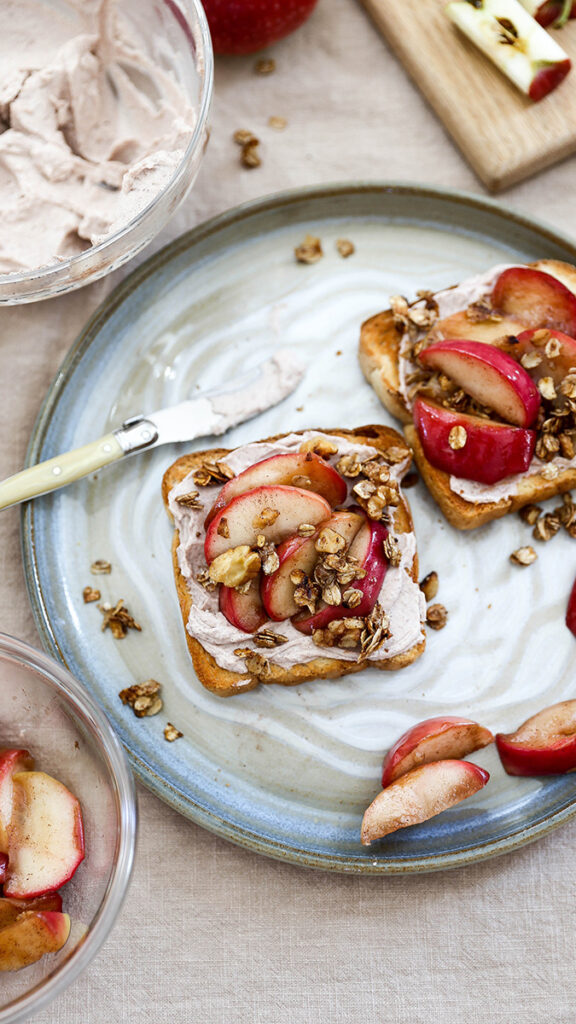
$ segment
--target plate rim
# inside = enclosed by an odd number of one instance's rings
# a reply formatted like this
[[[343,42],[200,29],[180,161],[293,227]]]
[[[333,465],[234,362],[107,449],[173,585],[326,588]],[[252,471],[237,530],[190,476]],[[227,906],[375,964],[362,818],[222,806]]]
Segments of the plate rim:
[[[549,242],[571,252],[576,264],[576,242],[549,224],[502,205],[499,201],[466,191],[410,182],[359,180],[292,188],[242,203],[213,217],[178,236],[150,256],[124,278],[97,307],[72,343],[47,391],[34,424],[25,459],[26,467],[35,464],[53,413],[69,374],[91,344],[97,330],[141,284],[167,262],[189,249],[231,227],[266,213],[276,213],[282,208],[315,200],[374,193],[380,195],[405,196],[416,195],[420,198],[460,204],[465,207],[487,212],[515,226],[537,233]],[[189,796],[185,797],[166,779],[155,773],[140,754],[124,744],[131,766],[139,780],[160,799],[185,817],[218,836],[253,852],[300,866],[342,873],[377,875],[420,873],[457,868],[512,852],[547,835],[576,816],[576,793],[564,807],[527,826],[519,825],[502,837],[465,846],[456,851],[401,858],[387,858],[385,851],[375,850],[373,859],[308,851],[229,821],[202,806]],[[35,623],[44,648],[71,671],[48,615],[37,564],[34,501],[23,504],[20,524],[24,574]],[[78,681],[102,707],[100,700],[82,681]]]

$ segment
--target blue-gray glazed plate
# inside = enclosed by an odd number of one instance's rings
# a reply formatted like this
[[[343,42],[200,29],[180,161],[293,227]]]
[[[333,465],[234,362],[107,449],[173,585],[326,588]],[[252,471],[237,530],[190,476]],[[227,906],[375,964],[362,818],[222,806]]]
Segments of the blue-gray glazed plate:
[[[492,746],[473,757],[491,772],[491,783],[478,795],[438,817],[363,849],[358,839],[362,812],[377,792],[383,751],[411,724],[432,715],[461,713],[495,730],[509,731],[540,707],[573,695],[573,640],[563,623],[574,568],[573,540],[559,534],[528,570],[512,567],[508,555],[530,539],[527,526],[513,516],[471,534],[456,532],[445,522],[421,485],[410,492],[418,537],[422,575],[436,569],[440,579],[439,597],[450,613],[446,629],[429,635],[425,656],[401,673],[366,673],[289,688],[269,686],[226,700],[201,688],[189,661],[173,584],[170,550],[172,530],[159,497],[162,472],[186,449],[176,445],[139,456],[26,506],[22,515],[26,578],[43,642],[97,698],[113,722],[142,781],[180,812],[216,833],[253,850],[302,865],[370,874],[449,868],[511,850],[550,831],[576,813],[576,778],[514,779],[505,775]],[[307,426],[346,427],[390,420],[360,374],[356,354],[360,322],[388,305],[388,295],[450,285],[497,262],[553,257],[576,262],[576,247],[547,228],[477,197],[418,187],[366,183],[295,191],[241,207],[190,232],[151,258],[122,283],[95,314],[70,351],[48,395],[32,436],[28,462],[32,464],[101,436],[131,414],[161,407],[234,377],[281,345],[293,345],[309,363],[306,378],[296,393],[275,408],[230,432],[228,446]],[[104,601],[124,601],[143,628],[120,641],[103,631],[98,606],[82,603],[82,588],[98,583]],[[163,684],[164,711],[153,718],[137,719],[117,696],[122,687],[153,677]],[[296,263],[293,251],[307,233],[320,237],[325,255],[315,266]],[[99,557],[113,563],[110,576],[91,577],[90,564]],[[356,253],[344,260],[335,247],[338,238],[351,239]],[[167,720],[185,735],[170,745],[162,736]]]

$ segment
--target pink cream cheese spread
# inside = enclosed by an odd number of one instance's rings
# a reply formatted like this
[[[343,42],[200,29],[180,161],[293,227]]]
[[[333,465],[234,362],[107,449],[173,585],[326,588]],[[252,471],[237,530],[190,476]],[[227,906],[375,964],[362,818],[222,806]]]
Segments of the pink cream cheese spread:
[[[191,474],[174,487],[169,496],[169,507],[179,534],[178,562],[192,598],[192,605],[186,629],[214,658],[221,668],[237,672],[242,666],[234,652],[235,648],[250,646],[250,635],[233,626],[218,609],[218,591],[209,592],[196,581],[197,572],[206,568],[204,552],[204,518],[220,492],[221,484],[202,488],[198,497],[205,507],[200,511],[176,503],[177,496],[197,489]],[[420,641],[426,613],[425,597],[409,573],[417,550],[414,534],[395,534],[393,517],[390,531],[397,539],[401,557],[400,564],[387,570],[379,597],[379,601],[390,621],[390,639],[371,656],[371,660],[385,660],[407,651]],[[311,638],[299,632],[288,619],[278,623],[269,623],[266,627],[287,636],[287,642],[266,655],[272,663],[284,668],[309,661],[317,657],[331,657],[330,649],[318,647]],[[253,464],[276,454],[286,454],[298,451],[303,442],[313,437],[331,437],[312,430],[301,434],[289,434],[279,441],[247,444],[226,455],[226,464],[237,474]],[[343,438],[337,437],[338,453],[328,460],[333,465],[344,455],[355,453],[365,458],[375,453],[375,449],[369,446],[355,444]],[[358,651],[339,649],[334,655],[340,660],[357,661]],[[406,470],[406,464],[390,466],[391,474],[400,481]]]
[[[31,0],[3,0],[0,39],[0,208],[3,216],[0,237],[0,274],[33,269],[78,254],[103,240],[133,219],[168,183],[182,159],[194,129],[196,116],[164,59],[161,66],[150,57],[141,41],[134,37],[134,29],[111,0],[83,0],[55,6]]]

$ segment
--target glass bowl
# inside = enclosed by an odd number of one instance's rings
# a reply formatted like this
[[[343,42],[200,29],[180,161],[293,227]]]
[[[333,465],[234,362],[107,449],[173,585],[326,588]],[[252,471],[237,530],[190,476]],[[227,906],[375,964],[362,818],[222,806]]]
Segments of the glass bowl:
[[[0,273],[0,305],[24,303],[52,297],[81,287],[113,271],[135,256],[158,234],[187,195],[197,175],[208,139],[207,121],[213,88],[213,51],[207,22],[200,0],[113,0],[114,5],[134,28],[135,37],[147,56],[158,62],[163,71],[174,77],[188,101],[197,112],[196,125],[183,157],[167,184],[139,213],[118,230],[84,252],[31,270],[11,273]],[[34,0],[40,6],[46,6],[52,15],[69,18],[72,32],[79,11],[73,0]]]
[[[37,963],[18,971],[2,973],[0,989],[0,1024],[27,1019],[57,995],[90,963],[110,931],[126,894],[133,863],[136,829],[136,801],[132,776],[122,747],[106,717],[81,685],[58,663],[19,640],[0,633],[0,746],[29,749],[38,768],[63,782],[80,800],[84,818],[86,856],[71,880],[62,888],[63,908],[71,917],[71,935],[61,951],[43,956]]]

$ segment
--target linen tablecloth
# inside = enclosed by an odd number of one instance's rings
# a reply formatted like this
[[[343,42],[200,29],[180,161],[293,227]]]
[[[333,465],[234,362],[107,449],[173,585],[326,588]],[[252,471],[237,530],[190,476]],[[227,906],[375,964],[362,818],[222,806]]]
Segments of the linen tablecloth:
[[[576,821],[516,853],[456,871],[405,877],[357,877],[311,871],[269,860],[230,844],[186,821],[139,785],[140,834],[132,888],[116,926],[91,967],[58,1000],[35,1018],[38,1024],[140,1024],[191,1021],[207,1024],[338,1024],[373,1021],[382,1024],[529,1024],[573,1021],[576,989],[573,895]],[[473,174],[355,0],[321,0],[311,20],[296,34],[266,52],[277,60],[274,74],[255,75],[253,58],[217,60],[211,141],[197,184],[178,215],[146,254],[195,224],[242,201],[289,187],[353,179],[413,181],[484,192]],[[87,318],[126,270],[86,289],[47,303],[0,309],[2,439],[0,469],[2,477],[21,469],[31,429],[46,391],[64,355]],[[540,218],[576,237],[575,158],[500,196],[499,202]],[[0,629],[39,646],[21,568],[18,509],[0,515]],[[233,132],[247,127],[262,139],[260,168],[242,169]],[[267,123],[270,116],[286,117],[286,130],[276,133]]]

